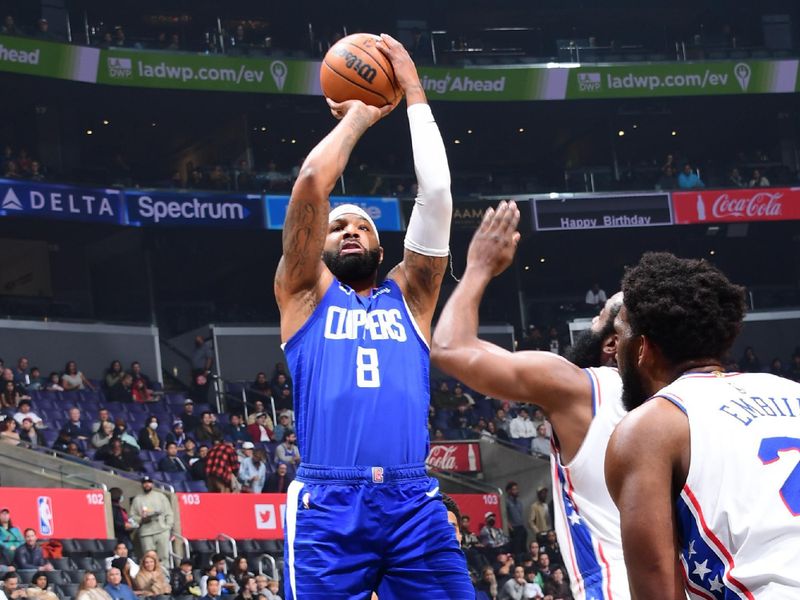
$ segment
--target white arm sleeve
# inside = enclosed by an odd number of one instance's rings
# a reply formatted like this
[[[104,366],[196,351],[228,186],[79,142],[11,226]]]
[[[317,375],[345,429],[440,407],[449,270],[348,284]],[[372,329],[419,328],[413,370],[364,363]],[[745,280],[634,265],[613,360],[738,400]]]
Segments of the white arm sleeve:
[[[418,188],[418,192],[407,229],[404,244],[406,249],[426,256],[445,257],[449,255],[449,244],[452,210],[451,179],[443,140],[428,104],[418,103],[407,108],[411,136],[413,155]]]

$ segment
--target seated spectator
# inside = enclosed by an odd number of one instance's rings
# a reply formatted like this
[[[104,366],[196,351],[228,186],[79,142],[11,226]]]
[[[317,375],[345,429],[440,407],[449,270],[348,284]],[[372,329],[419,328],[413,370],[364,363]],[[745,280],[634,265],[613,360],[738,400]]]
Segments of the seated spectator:
[[[79,587],[75,600],[111,600],[111,597],[106,590],[98,586],[95,574],[90,571],[86,571],[83,576],[82,581]]]
[[[142,370],[141,365],[138,361],[131,362],[130,372],[134,380],[134,382],[139,381],[143,381],[145,386],[149,389],[153,388],[150,377],[145,374]]]
[[[751,346],[747,346],[739,363],[740,372],[744,372],[757,373],[762,371],[762,365],[760,360]]]
[[[533,415],[531,419],[534,425],[534,429],[538,429],[539,425],[544,425],[546,429],[548,437],[552,438],[552,427],[542,411],[539,407],[535,407],[533,411]]]
[[[51,372],[44,387],[48,391],[64,391],[64,388],[60,384],[60,375],[56,372]]]
[[[455,402],[451,393],[449,385],[447,381],[441,381],[438,388],[431,393],[431,404],[437,409],[447,409],[455,407]]]
[[[18,600],[26,598],[27,596],[25,589],[19,586],[19,574],[15,572],[7,572],[3,578],[4,586],[0,592],[9,600]]]
[[[104,588],[109,594],[113,600],[138,600],[132,589],[126,584],[122,582],[122,573],[120,569],[115,567],[113,567],[107,570],[106,579],[106,584]]]
[[[237,446],[242,443],[248,441],[252,441],[247,427],[243,422],[243,416],[237,413],[235,413],[230,416],[230,423],[224,427],[224,437],[232,442]]]
[[[77,462],[83,462],[87,460],[87,458],[79,446],[76,441],[70,441],[67,446],[66,455],[68,455],[64,458]]]
[[[106,397],[108,401],[113,402],[128,403],[133,402],[133,377],[125,372],[113,386],[106,391]]]
[[[484,593],[491,600],[497,598],[498,592],[498,587],[493,568],[490,566],[486,566],[481,571],[480,580],[475,585],[476,590],[480,593]]]
[[[450,426],[453,431],[453,436],[459,439],[467,439],[472,437],[472,428],[475,423],[475,417],[465,397],[462,395],[457,406],[456,410],[453,414],[450,421]]]
[[[201,415],[201,423],[195,431],[195,439],[199,442],[213,443],[215,439],[224,437],[215,422],[215,416],[209,411],[204,411]]]
[[[681,189],[691,189],[704,188],[705,185],[698,175],[692,168],[691,164],[687,162],[684,164],[682,172],[678,176],[678,187]]]
[[[22,387],[26,387],[30,382],[29,360],[25,357],[19,357],[17,367],[13,371],[13,379],[14,383]]]
[[[245,587],[245,578],[252,578],[253,587],[250,593],[253,593],[252,597],[255,598],[255,592],[257,591],[257,587],[254,574],[249,569],[247,557],[240,555],[234,559],[231,569],[231,575],[241,590]]]
[[[209,449],[206,444],[201,444],[198,450],[198,457],[190,465],[190,474],[193,480],[198,481],[206,481],[206,465]]]
[[[275,470],[268,478],[263,491],[266,493],[286,493],[289,485],[294,479],[288,472],[288,466],[284,463],[280,463]]]
[[[267,414],[264,412],[260,412],[255,414],[255,422],[251,425],[247,427],[247,433],[250,440],[256,442],[270,442],[273,438],[273,429],[267,426]]]
[[[221,587],[220,581],[216,577],[216,569],[212,566],[209,570],[208,574],[213,571],[214,577],[209,574],[204,576],[205,582],[205,586],[201,585],[201,594],[204,588],[206,593],[201,598],[201,600],[219,600],[221,597]]]
[[[18,391],[16,384],[12,381],[4,381],[4,386],[2,392],[0,395],[0,408],[11,408],[9,409],[17,408],[20,401],[24,399],[29,399],[29,397],[22,394]]]
[[[93,422],[91,426],[91,430],[94,434],[101,430],[101,426],[108,421],[113,426],[114,424],[110,414],[109,410],[105,408],[99,408],[98,413],[97,420]]]
[[[134,580],[134,586],[137,591],[139,596],[148,597],[166,595],[171,594],[171,587],[164,573],[161,568],[159,558],[155,551],[150,550],[145,552],[141,560],[140,568]]]
[[[65,391],[90,389],[94,391],[95,389],[92,383],[85,377],[83,373],[78,370],[77,365],[75,361],[68,361],[65,367],[65,370],[61,377],[61,385]]]
[[[673,190],[677,188],[677,169],[673,166],[669,165],[664,167],[655,185],[655,189],[660,190]]]
[[[285,431],[292,428],[291,415],[289,411],[285,411],[279,414],[278,421],[278,425],[274,429],[272,433],[272,439],[277,440],[282,440],[285,434]]]
[[[184,425],[182,420],[178,419],[173,423],[171,431],[166,434],[165,441],[167,444],[171,443],[175,443],[179,451],[184,451],[186,443],[189,439],[184,430]]]
[[[19,401],[18,406],[17,405],[18,410],[13,417],[17,424],[21,426],[23,419],[29,418],[37,428],[44,428],[44,421],[35,413],[31,409],[31,401],[27,399],[23,399]]]
[[[485,548],[495,552],[495,554],[508,551],[509,539],[503,531],[495,526],[496,520],[495,514],[490,511],[485,513],[485,526],[480,530],[479,539]]]
[[[120,439],[126,449],[134,451],[137,453],[141,450],[139,442],[128,430],[125,420],[121,418],[117,418],[115,421],[115,427],[114,436]]]
[[[220,583],[222,595],[235,595],[238,590],[238,585],[234,579],[233,576],[227,573],[227,562],[224,554],[219,553],[212,556],[211,561],[215,568],[215,577]]]
[[[43,389],[46,383],[41,376],[40,368],[36,367],[32,367],[30,371],[30,383],[26,386],[27,392],[39,391]]]
[[[112,560],[112,567],[120,569],[122,583],[126,584],[131,590],[134,590],[134,584],[133,577],[130,573],[130,568],[125,558],[120,558]]]
[[[749,182],[749,187],[769,187],[770,183],[769,179],[761,173],[758,169],[753,169],[752,176]]]
[[[183,455],[184,461],[187,465],[191,466],[199,457],[197,443],[191,438],[187,437],[184,446],[183,451]]]
[[[289,389],[291,392],[291,384],[288,377],[285,373],[277,373],[275,381],[272,387],[272,395],[276,400],[281,396],[284,389]]]
[[[741,188],[745,187],[745,183],[741,176],[738,168],[732,168],[728,175],[727,184],[728,186],[736,188]]]
[[[0,415],[1,420],[0,423],[0,442],[12,445],[18,445],[20,442],[20,437],[16,430],[17,426],[16,421],[12,418],[4,415]]]
[[[276,466],[282,463],[296,466],[300,464],[301,460],[299,449],[296,444],[297,440],[296,433],[292,430],[285,430],[283,441],[275,450],[275,460]]]
[[[42,433],[34,426],[33,421],[29,418],[24,418],[18,430],[18,434],[20,438],[20,441],[28,444],[32,447],[43,446],[44,440]]]
[[[785,377],[785,372],[782,361],[776,357],[771,361],[770,366],[769,373],[781,377]]]
[[[270,377],[270,382],[273,386],[283,381],[288,382],[291,386],[291,377],[288,370],[283,362],[277,362],[274,367]],[[278,379],[282,374],[285,379]]]
[[[251,391],[257,392],[258,396],[253,397],[253,402],[257,399],[271,396],[271,386],[266,377],[265,372],[259,372],[250,387]]]
[[[69,419],[62,428],[69,436],[71,440],[90,440],[92,433],[91,428],[89,424],[81,419],[81,410],[77,407],[72,407],[69,411]]]
[[[24,35],[22,31],[16,26],[14,18],[12,15],[6,15],[4,19],[3,25],[0,29],[0,33],[4,35]]]
[[[267,588],[264,594],[266,600],[282,600],[278,593],[279,591],[279,581],[274,579],[270,579],[267,583]]]
[[[527,409],[523,407],[519,409],[518,416],[511,420],[509,430],[511,439],[528,439],[532,440],[536,435],[533,423],[529,418],[529,414]]]
[[[147,387],[145,380],[140,378],[141,379],[133,379],[132,391],[133,401],[141,403],[154,402],[152,390]]]
[[[25,543],[25,539],[20,529],[13,525],[10,515],[10,510],[7,508],[0,508],[0,554],[4,556],[9,562],[13,562],[16,549]]]
[[[551,529],[546,532],[544,536],[544,543],[540,545],[540,554],[544,553],[549,555],[548,562],[551,563],[561,557],[560,548],[555,531]]]
[[[455,401],[457,407],[461,403],[462,399],[466,400],[467,404],[471,407],[475,405],[475,401],[473,397],[468,393],[464,392],[463,386],[459,383],[456,383],[453,388],[453,398]]]
[[[194,413],[194,401],[188,397],[184,402],[182,414],[180,416],[180,420],[182,421],[185,431],[190,434],[194,433],[201,423],[201,421]]]
[[[58,596],[52,591],[52,587],[49,583],[47,573],[43,571],[36,571],[31,579],[31,585],[25,590],[26,596],[29,600],[59,600]]]
[[[513,577],[504,584],[498,596],[498,600],[524,600],[525,596],[524,594],[526,585],[527,583],[525,577],[524,568],[521,566],[515,566],[513,573]]]
[[[266,456],[263,449],[253,450],[253,442],[244,442],[242,447],[249,456],[247,455],[242,459],[238,474],[239,481],[242,485],[242,491],[257,493],[261,493],[264,489],[266,478]]]
[[[110,569],[113,562],[117,559],[124,559],[126,563],[131,576],[134,577],[139,573],[139,566],[129,555],[129,550],[126,544],[122,541],[118,541],[115,547],[114,554],[111,556],[104,559],[106,569]]]
[[[586,292],[585,299],[585,306],[593,312],[599,313],[607,301],[606,291],[600,287],[599,283],[595,282],[590,289]],[[537,349],[543,350],[546,349],[550,349],[546,341],[542,340]]]
[[[158,418],[155,416],[149,416],[144,426],[139,433],[138,440],[140,449],[145,450],[161,450],[161,441],[157,432],[158,426]]]
[[[280,394],[274,398],[275,406],[278,411],[287,410],[292,410],[293,408],[292,390],[288,385],[281,390]]]
[[[121,381],[124,374],[120,360],[113,360],[106,372],[103,383],[105,389],[109,390],[119,383]]]
[[[62,452],[66,453],[69,444],[72,440],[68,432],[62,429],[59,432],[57,437],[52,446],[52,449]]]
[[[37,542],[37,538],[35,530],[31,528],[27,528],[24,533],[25,543],[17,548],[14,555],[14,565],[17,569],[49,571],[53,570],[53,565],[44,559],[43,553]]]
[[[248,427],[256,422],[256,416],[261,413],[266,412],[265,405],[264,401],[260,399],[255,399],[253,405],[253,409],[248,416],[247,423]]]
[[[236,600],[257,600],[258,598],[256,578],[251,574],[242,577],[239,583],[239,592],[235,599]]]
[[[569,583],[565,580],[564,571],[559,567],[552,569],[552,574],[550,580],[544,584],[544,593],[550,595],[554,598],[566,600],[572,600],[573,596],[572,596]]]
[[[179,472],[188,472],[189,468],[178,454],[178,445],[174,442],[168,442],[166,445],[166,455],[159,461],[158,466],[159,471],[172,473]]]
[[[539,574],[540,574],[545,585],[547,584],[552,576],[552,572],[551,568],[550,557],[547,552],[540,552],[538,559],[536,568]]]
[[[544,424],[540,424],[536,431],[536,437],[533,438],[531,446],[531,450],[534,454],[546,457],[550,456],[551,442],[550,437],[547,432],[547,428]]]
[[[193,574],[193,564],[191,560],[185,558],[181,560],[179,567],[173,569],[170,580],[170,584],[173,596],[200,596],[200,587]]]
[[[133,452],[124,450],[122,441],[118,438],[114,438],[103,450],[108,449],[108,453],[103,453],[105,465],[114,469],[132,472],[140,472],[143,466],[141,460]]]

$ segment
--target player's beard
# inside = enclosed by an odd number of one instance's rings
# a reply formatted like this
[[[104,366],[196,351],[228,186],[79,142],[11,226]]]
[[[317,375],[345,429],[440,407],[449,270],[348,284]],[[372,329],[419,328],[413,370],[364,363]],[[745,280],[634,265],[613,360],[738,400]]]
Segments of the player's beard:
[[[636,362],[636,354],[634,346],[629,346],[625,348],[625,355],[621,359],[618,366],[623,385],[622,394],[622,402],[627,411],[631,411],[640,406],[650,397],[645,388],[644,381],[640,373],[636,370],[634,366]]]
[[[367,251],[363,254],[341,254],[327,251],[323,252],[323,261],[334,276],[340,281],[345,283],[350,282],[362,281],[369,278],[374,278],[380,263],[380,249],[378,248],[371,251]]]
[[[569,361],[581,368],[598,367],[604,365],[602,349],[605,340],[614,333],[613,319],[609,319],[601,331],[597,332],[591,329],[585,330],[577,334],[573,343],[566,351],[565,356]]]

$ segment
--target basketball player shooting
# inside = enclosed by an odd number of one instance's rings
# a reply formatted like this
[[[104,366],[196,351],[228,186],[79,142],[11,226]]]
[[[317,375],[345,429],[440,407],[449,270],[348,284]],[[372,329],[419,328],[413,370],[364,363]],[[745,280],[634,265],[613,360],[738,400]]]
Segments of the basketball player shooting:
[[[614,427],[625,414],[621,400],[621,381],[616,369],[608,367],[616,351],[616,335],[613,330],[614,319],[622,304],[622,294],[612,296],[586,332],[582,333],[573,346],[569,361],[550,352],[510,352],[478,338],[478,318],[480,301],[491,279],[505,270],[513,261],[520,234],[516,230],[520,216],[516,204],[501,202],[496,210],[488,210],[470,245],[465,273],[443,310],[433,336],[432,360],[436,366],[479,392],[498,398],[539,405],[547,415],[555,431],[551,453],[556,531],[575,600],[622,600],[630,598],[620,535],[619,514],[607,490],[603,474],[605,450]]]
[[[410,56],[398,41],[384,35],[376,47],[390,59],[398,85],[405,94],[419,194],[406,231],[404,258],[379,285],[376,276],[384,254],[374,222],[362,208],[347,204],[329,210],[329,196],[360,136],[394,107],[376,108],[355,100],[329,104],[339,124],[309,153],[293,188],[283,232],[283,254],[275,277],[275,292],[281,314],[281,334],[294,383],[298,439],[303,461],[287,494],[285,561],[286,599],[367,599],[376,591],[382,600],[419,597],[440,600],[466,600],[474,597],[464,558],[455,539],[435,481],[427,477],[424,464],[428,445],[427,416],[429,401],[429,345],[431,321],[448,258],[452,203],[449,172],[444,145]]]

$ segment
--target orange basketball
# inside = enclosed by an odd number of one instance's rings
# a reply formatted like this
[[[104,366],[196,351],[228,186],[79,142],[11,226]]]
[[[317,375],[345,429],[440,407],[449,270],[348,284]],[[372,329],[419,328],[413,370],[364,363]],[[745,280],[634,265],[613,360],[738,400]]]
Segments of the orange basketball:
[[[367,104],[379,107],[394,103],[399,97],[401,93],[397,85],[391,63],[376,46],[379,37],[373,34],[357,33],[346,37],[338,41],[326,54],[323,60],[320,72],[320,83],[324,95],[336,102],[357,99]]]

